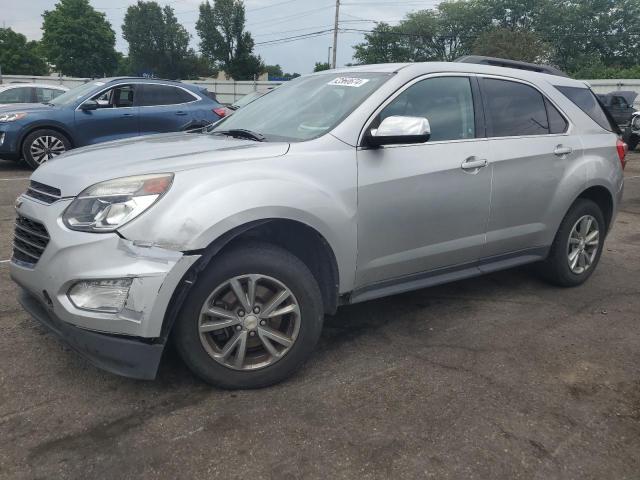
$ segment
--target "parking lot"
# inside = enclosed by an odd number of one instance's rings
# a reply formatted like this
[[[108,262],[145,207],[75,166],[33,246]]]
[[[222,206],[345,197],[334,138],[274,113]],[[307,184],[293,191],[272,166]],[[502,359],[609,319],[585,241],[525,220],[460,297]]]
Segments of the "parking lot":
[[[347,307],[327,319],[319,350],[299,374],[288,382],[265,390],[232,392],[212,389],[191,376],[172,350],[165,356],[158,379],[153,382],[134,381],[99,371],[66,348],[23,312],[16,301],[16,288],[8,277],[15,198],[27,186],[28,169],[0,160],[0,348],[0,478],[344,478],[639,479],[640,472],[640,154],[630,155],[624,201],[598,270],[585,286],[565,291],[541,283],[525,268]]]

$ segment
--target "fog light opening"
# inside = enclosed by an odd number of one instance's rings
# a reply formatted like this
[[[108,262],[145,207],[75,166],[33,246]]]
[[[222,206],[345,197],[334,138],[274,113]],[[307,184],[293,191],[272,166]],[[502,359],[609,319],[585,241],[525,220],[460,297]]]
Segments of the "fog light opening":
[[[80,281],[72,285],[67,294],[68,298],[75,307],[79,309],[108,313],[119,313],[124,307],[132,281],[131,277],[121,279],[113,279]]]

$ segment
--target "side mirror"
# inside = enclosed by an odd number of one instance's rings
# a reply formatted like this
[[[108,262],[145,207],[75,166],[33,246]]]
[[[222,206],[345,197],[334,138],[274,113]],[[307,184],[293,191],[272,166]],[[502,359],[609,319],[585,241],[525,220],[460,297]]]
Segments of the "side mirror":
[[[87,111],[96,110],[101,107],[100,106],[100,105],[96,100],[90,99],[88,100],[87,100],[81,104],[80,109],[83,111]]]
[[[385,145],[400,144],[414,144],[428,142],[431,132],[429,121],[423,117],[395,116],[391,116],[384,119],[377,129],[371,129],[366,138],[367,143],[371,146],[378,147]]]

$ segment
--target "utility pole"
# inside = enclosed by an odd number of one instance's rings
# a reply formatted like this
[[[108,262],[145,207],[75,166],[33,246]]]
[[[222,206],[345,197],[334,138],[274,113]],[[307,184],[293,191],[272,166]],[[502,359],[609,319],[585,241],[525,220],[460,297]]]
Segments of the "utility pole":
[[[330,68],[331,64],[331,53],[332,47],[330,46],[329,45],[328,50],[327,64]]]
[[[338,28],[339,18],[339,14],[340,0],[336,0],[335,18],[334,22],[333,45],[333,52],[331,68],[336,68],[337,44]]]

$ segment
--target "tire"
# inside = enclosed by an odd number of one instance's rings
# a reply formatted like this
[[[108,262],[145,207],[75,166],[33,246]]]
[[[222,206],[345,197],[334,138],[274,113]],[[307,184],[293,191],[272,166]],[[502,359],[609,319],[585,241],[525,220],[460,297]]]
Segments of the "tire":
[[[640,137],[639,136],[632,133],[628,133],[630,134],[625,135],[629,151],[634,151],[640,141]],[[629,126],[628,129],[630,128]]]
[[[248,389],[265,387],[279,382],[291,376],[311,355],[321,333],[324,315],[320,290],[313,275],[302,261],[284,249],[265,243],[247,243],[230,249],[213,260],[201,274],[189,294],[174,326],[172,336],[181,357],[191,371],[207,383],[226,389]],[[231,282],[237,281],[246,300],[249,296],[249,274],[257,286],[251,314],[242,305],[234,291]],[[271,339],[274,331],[292,342],[288,347]],[[217,308],[216,312],[224,311],[225,315],[202,314],[206,304],[206,309]],[[287,288],[291,295],[276,302],[277,292],[285,292]],[[240,348],[246,346],[246,353],[238,364]],[[236,338],[236,346],[229,349],[228,357],[224,358],[226,349]],[[267,342],[277,351],[275,356],[268,348]],[[275,303],[274,311],[268,312],[270,303]],[[230,326],[220,329],[221,322],[227,322]],[[213,331],[201,332],[201,329],[211,327]],[[276,313],[287,310],[291,311],[280,316]],[[263,309],[254,316],[255,307]]]
[[[56,130],[46,129],[39,129],[27,135],[23,142],[22,149],[22,155],[24,160],[31,168],[36,169],[43,163],[60,154],[72,148],[70,140],[64,135]],[[39,158],[36,153],[41,149],[44,154]]]
[[[555,285],[563,287],[573,287],[581,285],[593,274],[602,253],[607,228],[602,211],[596,203],[587,199],[578,199],[572,206],[563,220],[557,232],[548,257],[540,266],[539,271],[545,280]],[[593,228],[598,229],[597,241],[592,239],[590,244],[575,244],[576,240],[582,235],[574,229],[584,230],[588,219],[592,220],[593,227],[589,231],[588,237],[593,234]],[[583,245],[586,257],[578,258],[578,264],[572,269],[570,256],[576,249],[580,250]],[[591,260],[585,270],[580,271],[580,264],[583,258]],[[572,237],[574,243],[570,247],[569,242]],[[585,222],[578,226],[579,221]]]

